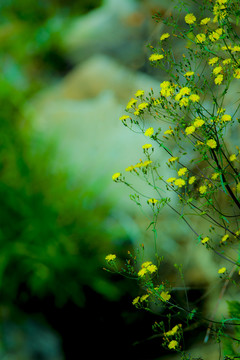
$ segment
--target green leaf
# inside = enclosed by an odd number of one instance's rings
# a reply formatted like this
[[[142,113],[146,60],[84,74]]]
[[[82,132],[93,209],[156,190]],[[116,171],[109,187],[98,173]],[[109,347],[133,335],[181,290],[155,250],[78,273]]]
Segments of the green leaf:
[[[233,318],[234,318],[235,321],[237,319],[240,320],[240,302],[236,301],[227,301],[229,316]]]

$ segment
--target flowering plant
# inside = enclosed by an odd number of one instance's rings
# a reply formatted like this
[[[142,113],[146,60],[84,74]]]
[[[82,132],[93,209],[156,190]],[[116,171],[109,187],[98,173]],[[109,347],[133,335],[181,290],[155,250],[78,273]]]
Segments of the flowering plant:
[[[162,34],[156,47],[150,46],[152,53],[148,60],[155,66],[166,72],[166,79],[160,83],[160,90],[156,93],[151,89],[147,95],[142,89],[138,90],[126,106],[126,113],[119,118],[123,125],[132,130],[140,130],[148,140],[141,148],[146,159],[127,166],[124,172],[117,172],[112,177],[115,182],[126,184],[135,193],[130,196],[138,204],[145,202],[150,207],[153,214],[152,226],[155,243],[156,265],[149,260],[142,263],[138,272],[136,256],[131,255],[126,268],[119,271],[127,273],[140,281],[142,287],[146,290],[145,294],[134,299],[133,304],[138,308],[152,309],[157,306],[166,307],[169,312],[169,319],[176,313],[180,315],[183,323],[172,326],[169,320],[167,332],[165,322],[155,323],[153,327],[162,338],[163,346],[180,353],[183,359],[190,359],[186,353],[183,343],[183,334],[194,324],[203,324],[207,327],[205,343],[211,334],[221,345],[226,359],[235,358],[240,352],[239,342],[240,304],[238,300],[228,301],[229,319],[216,321],[214,312],[210,318],[203,316],[198,308],[189,306],[186,287],[186,305],[179,305],[174,296],[174,286],[166,279],[160,279],[158,269],[163,259],[158,256],[156,227],[159,213],[164,208],[170,209],[188,226],[199,246],[203,246],[224,262],[215,275],[224,281],[218,298],[220,302],[229,284],[239,287],[240,264],[239,248],[240,230],[239,224],[240,212],[240,184],[238,134],[240,121],[239,114],[240,103],[238,90],[240,78],[240,50],[238,26],[240,14],[238,0],[218,0],[212,1],[202,0],[198,16],[192,12],[185,12],[183,24],[179,25],[184,4],[179,5],[178,21],[171,16],[165,20],[159,13],[155,15],[156,21],[161,22],[171,31]],[[149,196],[136,189],[129,181],[129,176],[136,176],[144,180],[153,195]],[[168,156],[166,167],[172,176],[164,176],[165,172],[160,169],[161,164],[154,158],[154,151],[158,147]],[[178,39],[184,46],[184,54],[177,60],[173,49],[173,39]],[[116,258],[106,260],[117,272]],[[182,266],[175,266],[183,280]],[[146,119],[149,115],[153,121],[150,125]],[[160,122],[163,129],[159,127]]]

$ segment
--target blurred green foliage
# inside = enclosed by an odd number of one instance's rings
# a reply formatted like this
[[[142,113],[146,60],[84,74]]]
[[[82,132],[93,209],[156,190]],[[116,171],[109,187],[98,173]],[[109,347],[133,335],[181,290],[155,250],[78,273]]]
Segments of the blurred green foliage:
[[[89,11],[96,7],[101,5],[101,0],[74,0],[70,1],[60,0],[46,1],[14,0],[2,0],[0,3],[0,48],[1,56],[0,65],[4,70],[4,74],[16,86],[26,89],[28,86],[27,80],[31,81],[31,91],[44,85],[50,78],[54,79],[57,74],[66,72],[69,66],[64,57],[64,50],[62,42],[62,34],[72,19]]]
[[[54,174],[51,168],[51,149],[46,149],[45,154],[39,154],[33,151],[30,145],[34,136],[31,132],[31,121],[24,117],[24,105],[38,90],[47,86],[65,72],[67,67],[61,42],[61,34],[71,17],[85,12],[100,4],[95,0],[66,2],[62,0],[48,1],[12,1],[2,0],[0,6],[0,158],[0,280],[1,298],[3,303],[10,304],[17,296],[24,297],[24,289],[38,296],[53,294],[60,305],[70,298],[80,305],[84,304],[84,289],[86,285],[112,299],[117,299],[120,293],[120,289],[108,281],[104,272],[99,271],[111,239],[111,235],[104,224],[110,208],[106,205],[97,205],[96,192],[87,195],[79,184],[79,188],[71,188],[66,174]]]

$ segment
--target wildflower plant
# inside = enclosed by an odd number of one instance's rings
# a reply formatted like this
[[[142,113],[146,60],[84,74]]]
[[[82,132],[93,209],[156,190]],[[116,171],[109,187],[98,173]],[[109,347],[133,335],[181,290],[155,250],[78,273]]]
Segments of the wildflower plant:
[[[120,121],[131,130],[141,132],[146,138],[146,144],[141,145],[144,158],[135,164],[126,164],[125,171],[115,173],[112,178],[116,182],[124,184],[135,192],[130,197],[138,204],[145,202],[150,208],[153,214],[152,226],[155,244],[156,264],[149,260],[140,262],[133,255],[127,262],[127,266],[116,271],[138,280],[145,293],[135,298],[132,302],[138,308],[152,309],[160,306],[169,309],[168,326],[163,322],[153,324],[154,330],[159,332],[164,347],[179,352],[183,359],[190,359],[184,348],[183,335],[194,321],[205,324],[207,331],[205,343],[210,335],[220,343],[226,358],[232,358],[240,353],[240,301],[228,301],[229,318],[218,321],[204,317],[198,309],[177,304],[172,295],[173,285],[166,279],[160,277],[158,269],[163,259],[158,256],[156,226],[159,213],[166,207],[188,226],[196,243],[217,255],[221,264],[215,276],[223,281],[223,288],[218,298],[222,298],[229,284],[239,289],[239,284],[240,266],[239,246],[240,232],[239,222],[240,218],[240,152],[236,136],[229,136],[238,133],[240,120],[239,114],[240,102],[239,96],[240,80],[240,35],[238,26],[240,15],[238,0],[202,0],[198,14],[188,11],[185,3],[179,1],[175,17],[164,18],[159,14],[155,14],[155,20],[164,24],[168,32],[161,34],[155,47],[151,45],[150,63],[166,73],[166,79],[160,83],[159,92],[154,92],[151,88],[147,94],[139,88],[126,106],[126,113],[120,117]],[[165,177],[160,164],[153,157],[154,149],[159,148],[168,156],[166,166],[172,173],[172,177]],[[134,175],[141,178],[146,182],[146,194],[132,186]],[[175,58],[173,43],[177,39],[183,46],[184,52],[179,60]],[[180,314],[182,323],[174,325],[171,320],[173,314]],[[177,266],[179,276],[183,279],[182,266]],[[153,120],[150,127],[146,119],[149,115]],[[175,194],[178,204],[173,201],[170,194]],[[108,262],[115,262],[115,258],[108,257]],[[197,224],[194,220],[197,216],[200,220]],[[150,189],[154,197],[148,195]]]

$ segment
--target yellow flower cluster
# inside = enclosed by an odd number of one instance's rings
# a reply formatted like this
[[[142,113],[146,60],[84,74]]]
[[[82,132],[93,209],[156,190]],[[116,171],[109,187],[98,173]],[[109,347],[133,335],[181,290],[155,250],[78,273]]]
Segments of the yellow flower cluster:
[[[146,167],[152,163],[152,161],[150,160],[145,160],[144,163],[141,159],[141,161],[134,165],[131,165],[126,168],[125,171],[130,172],[128,171],[133,171],[134,169]]]
[[[193,125],[188,126],[185,130],[186,135],[190,135],[195,132],[196,128],[198,128],[204,125],[205,121],[199,117],[198,117],[194,120]]]
[[[139,277],[143,277],[147,274],[151,274],[157,271],[157,266],[153,264],[152,263],[151,261],[147,261],[145,262],[141,265],[141,269],[138,271],[138,275]]]
[[[136,99],[132,98],[131,99],[126,106],[126,109],[131,109],[133,106],[137,101]]]
[[[142,297],[138,296],[137,297],[133,299],[132,303],[133,305],[137,305],[139,302],[143,302],[146,301],[149,296],[150,295],[146,294],[144,295],[140,296]]]
[[[217,41],[217,39],[218,41],[223,32],[223,29],[221,28],[219,28],[217,29],[210,34],[209,35],[209,39],[213,42]]]
[[[227,15],[227,10],[226,12],[227,6],[225,5],[227,2],[227,0],[216,0],[216,1],[213,8],[213,14],[215,15],[213,21],[215,23],[219,21],[219,20],[223,20]]]
[[[172,85],[170,81],[163,81],[160,85],[161,90],[160,92],[162,96],[167,97],[168,97],[174,94],[175,89],[175,85],[174,84]]]
[[[163,334],[168,337],[170,336],[174,336],[182,325],[180,324],[177,325],[172,328],[172,329],[165,333]]]

